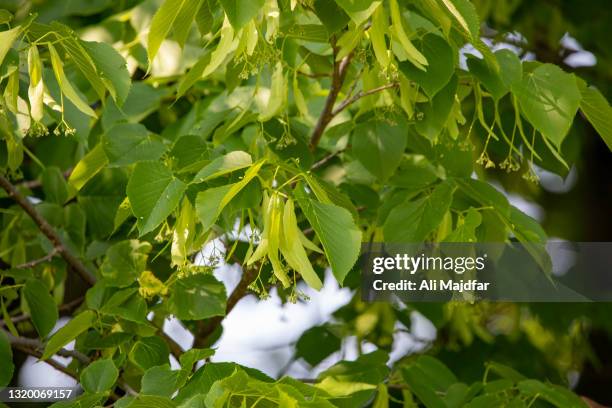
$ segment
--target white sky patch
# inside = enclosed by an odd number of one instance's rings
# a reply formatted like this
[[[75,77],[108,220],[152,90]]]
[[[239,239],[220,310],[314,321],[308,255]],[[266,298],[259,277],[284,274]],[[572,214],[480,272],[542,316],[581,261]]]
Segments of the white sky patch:
[[[533,167],[536,174],[540,180],[540,186],[546,191],[559,194],[566,193],[572,190],[576,184],[578,179],[578,173],[574,165],[571,167],[568,175],[564,178],[556,174],[534,165]]]
[[[564,63],[574,68],[583,67],[593,66],[597,64],[597,59],[594,54],[590,52],[585,50],[579,42],[574,38],[569,35],[569,33],[565,33],[560,42],[563,47],[568,49],[577,51],[565,58]]]

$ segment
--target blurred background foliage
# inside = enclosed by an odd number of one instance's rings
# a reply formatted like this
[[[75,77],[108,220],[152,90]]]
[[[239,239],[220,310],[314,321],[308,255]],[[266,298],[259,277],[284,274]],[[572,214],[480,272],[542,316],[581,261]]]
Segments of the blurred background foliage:
[[[371,344],[382,350],[390,350],[397,330],[412,331],[414,312],[420,313],[432,322],[438,332],[434,339],[412,339],[424,350],[442,360],[458,377],[467,382],[482,379],[484,368],[474,362],[496,361],[513,367],[525,375],[571,385],[576,392],[604,404],[612,405],[612,305],[606,303],[586,304],[413,304],[400,311],[385,304],[364,304],[356,294],[348,304],[335,312],[333,322],[308,330],[298,342],[295,357],[315,366],[340,347],[340,339],[346,336],[356,336],[359,345]],[[612,9],[608,0],[472,0],[487,28],[482,32],[492,40],[506,42],[539,61],[557,64],[567,71],[576,73],[598,87],[609,101],[612,96]],[[542,186],[494,169],[489,176],[498,180],[507,191],[517,194],[539,209],[542,223],[549,236],[574,241],[612,241],[612,162],[607,146],[586,121],[578,119],[572,129],[573,137],[566,140],[574,145],[573,169],[566,178],[542,178]],[[140,5],[142,14],[130,16],[131,26],[123,23],[121,13],[139,4],[137,0],[80,0],[20,1],[0,0],[0,7],[9,10],[20,20],[35,11],[40,22],[59,21],[79,31],[83,38],[114,43],[132,37],[139,26],[144,27],[159,3],[149,0]],[[164,88],[158,86],[182,73],[194,60],[188,45],[182,59],[178,58],[179,50],[165,49],[166,59],[153,68],[153,74],[150,78],[139,68],[132,77],[145,79],[136,88],[137,96],[126,104],[126,113],[135,112],[150,129],[169,129],[197,103],[188,96],[175,103]],[[46,136],[37,141],[34,153],[45,162],[66,170],[80,153],[78,144],[71,139]],[[146,65],[147,53],[140,43],[124,44],[129,64]],[[574,58],[584,50],[592,53],[597,62],[583,65]],[[96,186],[89,186],[92,195],[104,195],[120,203],[122,196],[111,191],[96,191]],[[354,289],[360,284],[356,268],[346,279],[346,284]],[[110,172],[106,175],[124,186],[127,181],[120,172]],[[36,179],[38,175],[35,167],[25,167],[25,179]],[[498,36],[509,31],[517,34],[511,38]],[[66,291],[80,292],[80,288],[67,286]],[[99,225],[101,237],[107,232],[104,225]],[[88,138],[86,129],[81,137]],[[404,359],[415,359],[412,354]]]

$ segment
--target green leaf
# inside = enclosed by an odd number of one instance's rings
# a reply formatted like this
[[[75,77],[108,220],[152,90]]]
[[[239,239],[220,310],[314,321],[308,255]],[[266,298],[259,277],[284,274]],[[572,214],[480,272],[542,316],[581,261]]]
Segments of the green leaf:
[[[540,382],[540,381],[529,379],[518,382],[518,388],[521,393],[522,394],[528,397],[536,397],[549,403],[559,408],[572,407],[578,408],[582,407],[586,408],[588,406],[584,401],[574,394],[562,388]]]
[[[110,286],[118,286],[122,287],[132,285],[146,268],[148,255],[152,247],[148,242],[141,242],[137,240],[126,240],[114,244],[106,251],[106,255],[100,267],[100,272]]]
[[[199,193],[196,198],[196,212],[206,231],[212,227],[223,210],[236,195],[256,176],[265,161],[260,161],[250,166],[241,181],[228,185],[212,188]]]
[[[408,159],[403,161],[388,182],[390,185],[397,186],[410,191],[418,191],[434,183],[438,178],[435,167],[425,159],[421,157],[408,156],[410,157]]]
[[[518,382],[526,379],[526,377],[511,367],[505,365],[500,363],[494,362],[487,363],[487,367],[490,371],[495,373],[504,379],[508,379],[514,382]]]
[[[529,242],[544,243],[547,241],[547,235],[539,223],[535,220],[512,205],[510,208],[510,217],[511,229],[519,241],[523,243]]]
[[[168,168],[161,163],[157,162],[141,162],[136,165],[127,186],[127,193],[133,212],[137,219],[138,230],[141,236],[155,229],[177,206],[187,186],[184,182],[176,178]]]
[[[75,105],[75,107],[85,114],[92,117],[96,118],[97,116],[95,112],[73,87],[72,85],[64,73],[62,60],[52,44],[51,43],[47,43],[51,58],[52,67],[61,92],[67,98]]]
[[[383,1],[359,0],[335,0],[338,5],[343,8],[355,23],[358,26],[372,15],[376,9]]]
[[[200,8],[203,3],[208,3],[207,0],[189,0],[184,3],[175,19],[173,26],[174,32],[173,37],[181,47],[183,47],[191,30],[192,24]]]
[[[228,19],[235,30],[239,30],[242,27],[258,14],[264,4],[265,0],[219,0]]]
[[[440,0],[452,16],[466,36],[473,41],[479,38],[480,26],[480,21],[474,5],[468,0]]]
[[[426,408],[447,408],[447,407],[444,401],[438,394],[433,386],[428,382],[428,378],[423,376],[421,370],[416,369],[409,367],[407,367],[402,370],[403,377],[412,392]]]
[[[457,76],[453,76],[450,82],[431,100],[422,104],[417,105],[423,115],[422,119],[416,121],[416,128],[418,133],[432,141],[436,141],[439,135],[445,127],[455,100],[455,95],[457,88],[458,81]]]
[[[406,134],[406,129],[400,121],[395,127],[384,121],[377,120],[363,123],[358,125],[355,129],[352,136],[352,148],[356,158],[361,162],[366,169],[380,180],[385,181],[395,172],[403,156],[407,141]]]
[[[318,378],[319,382],[314,386],[334,396],[341,397],[332,401],[335,405],[345,407],[352,407],[365,406],[365,404],[374,394],[378,385],[382,383],[389,373],[386,363],[388,359],[388,354],[380,349],[371,353],[361,355],[356,361],[340,361],[333,366],[321,373]]]
[[[8,23],[13,20],[14,17],[12,13],[5,9],[0,9],[0,24],[4,24]]]
[[[196,24],[201,35],[203,36],[209,33],[212,29],[214,21],[209,0],[203,0],[199,9],[196,13],[195,18]]]
[[[580,108],[587,119],[599,134],[611,151],[612,151],[612,121],[609,119],[612,118],[612,108],[600,91],[593,87],[587,87],[585,83],[581,83],[580,90],[582,97],[580,104]]]
[[[52,356],[64,346],[73,340],[79,335],[91,327],[96,317],[95,312],[88,310],[77,315],[55,333],[50,339],[46,345],[41,359],[45,360]]]
[[[234,151],[215,159],[200,170],[194,178],[193,182],[198,183],[206,181],[252,165],[252,160],[251,155],[243,151]]]
[[[338,5],[335,1],[325,0],[314,0],[314,12],[326,28],[329,35],[333,34],[344,28],[351,18]]]
[[[91,150],[77,163],[68,180],[68,183],[78,191],[92,178],[101,170],[105,167],[108,162],[108,160],[102,144],[100,143]]]
[[[510,206],[506,197],[493,186],[483,181],[472,179],[455,179],[455,183],[480,206],[484,206],[494,208],[496,213],[500,214],[505,219],[509,217],[510,213]]]
[[[55,21],[51,23],[52,29],[62,36],[61,46],[65,51],[75,65],[87,80],[95,91],[101,101],[105,96],[106,85],[100,76],[92,58],[83,45],[83,41],[79,39],[72,29]]]
[[[520,83],[513,86],[513,92],[517,97],[520,104],[522,114],[528,119],[530,123],[559,149],[568,132],[575,115],[580,105],[581,95],[574,75],[563,72],[559,67],[549,64],[543,64],[530,73],[526,73]]]
[[[141,380],[141,388],[140,393],[148,395],[153,395],[171,397],[176,390],[179,371],[173,371],[168,364],[152,367],[146,370]]]
[[[501,49],[494,53],[495,56],[499,65],[500,70],[499,74],[503,83],[510,88],[522,80],[523,74],[521,61],[520,60],[516,53],[506,49]]]
[[[458,381],[458,380],[454,373],[445,365],[439,360],[433,357],[424,355],[418,357],[416,361],[404,369],[408,371],[424,380],[438,393],[444,393],[454,384]]]
[[[205,140],[201,136],[185,135],[176,140],[169,154],[173,159],[173,167],[180,173],[191,172],[195,172],[203,168],[202,166],[209,163],[209,148]]]
[[[159,337],[152,336],[154,337],[145,337],[136,342],[133,346],[128,355],[129,360],[144,371],[148,370],[152,367],[167,364],[169,363],[169,350],[164,340]]]
[[[139,395],[133,399],[126,408],[176,408],[176,404],[171,400],[167,397],[160,396],[144,395]],[[196,408],[201,408],[200,406]]]
[[[103,146],[110,166],[123,166],[142,161],[156,161],[162,156],[166,149],[164,143],[156,137],[152,135],[143,125],[134,123],[133,124],[126,123],[114,125],[108,130],[103,137]]]
[[[416,243],[423,242],[434,229],[438,227],[449,208],[453,197],[454,188],[450,183],[444,182],[437,186],[431,193],[415,201],[409,200],[398,206],[391,211],[388,216],[383,227],[383,234],[387,242],[402,243]]]
[[[0,32],[0,65],[4,60],[4,59],[11,48],[13,43],[22,32],[22,27],[18,26],[11,29],[4,31]]]
[[[221,212],[220,204],[227,195],[234,185],[235,184],[231,184],[207,189],[199,193],[196,198],[196,211],[199,219],[202,224],[205,231],[209,230],[215,223]]]
[[[203,79],[203,73],[210,65],[212,54],[211,52],[205,52],[191,68],[186,74],[182,76],[178,84],[177,89],[177,99],[181,98],[197,81]]]
[[[153,16],[149,30],[147,45],[147,52],[150,66],[156,55],[162,43],[174,25],[179,13],[184,6],[193,0],[165,0]]]
[[[305,331],[296,344],[296,356],[302,358],[313,367],[317,365],[330,355],[340,349],[341,345],[341,339],[325,326],[315,326]]]
[[[472,208],[470,208],[465,216],[462,216],[459,220],[457,228],[444,238],[445,242],[476,242],[476,228],[482,223],[482,217],[478,211]]]
[[[510,90],[510,86],[505,83],[497,72],[495,72],[485,60],[476,57],[469,54],[467,56],[467,65],[470,71],[484,86],[491,95],[495,101],[497,101],[507,94]]]
[[[323,203],[313,200],[306,193],[301,183],[294,191],[301,209],[320,240],[334,275],[340,284],[354,265],[359,255],[361,243],[361,232],[356,225],[350,212],[344,208],[328,203]]]
[[[261,109],[258,118],[259,121],[264,122],[271,119],[282,111],[286,105],[288,86],[288,82],[286,74],[284,72],[282,63],[279,61],[276,65],[271,77],[271,82],[266,105]]]
[[[117,380],[119,373],[112,360],[110,359],[101,359],[93,362],[86,367],[82,372],[80,376],[80,383],[85,391],[93,394],[105,392],[110,390]]]
[[[421,52],[427,60],[433,62],[428,66],[426,71],[421,70],[412,63],[407,61],[400,62],[399,65],[400,70],[407,78],[416,82],[430,98],[434,97],[450,80],[453,75],[455,68],[455,57],[453,49],[441,36],[432,33],[428,33],[419,41],[415,41],[415,45]]]
[[[11,381],[14,371],[14,367],[12,351],[7,335],[4,330],[0,330],[0,387],[4,387],[8,385]]]
[[[207,359],[215,354],[215,350],[207,348],[203,349],[192,348],[192,349],[186,351],[179,357],[180,364],[183,369],[191,371],[195,363],[201,360]]]
[[[126,320],[137,323],[147,323],[146,317],[147,313],[147,305],[144,299],[139,294],[137,288],[133,287],[117,291],[107,300],[105,301],[100,309],[100,313],[113,316],[119,317]]]
[[[49,166],[44,169],[41,176],[42,186],[46,201],[62,205],[66,202],[69,196],[68,187],[63,174],[60,169],[54,166]]]
[[[170,302],[172,310],[176,317],[182,320],[197,320],[209,318],[215,316],[224,316],[226,305],[226,294],[224,285],[213,276],[209,274],[199,273],[177,280],[174,284],[171,290]]]
[[[100,42],[91,42],[83,41],[81,44],[88,54],[94,64],[100,79],[108,90],[111,96],[118,106],[122,106],[129,93],[131,85],[130,73],[128,72],[126,60],[109,44]]]
[[[29,279],[24,287],[23,294],[27,302],[29,308],[32,321],[40,337],[43,338],[47,336],[56,324],[58,317],[58,313],[57,306],[46,285],[41,280],[33,279]]]

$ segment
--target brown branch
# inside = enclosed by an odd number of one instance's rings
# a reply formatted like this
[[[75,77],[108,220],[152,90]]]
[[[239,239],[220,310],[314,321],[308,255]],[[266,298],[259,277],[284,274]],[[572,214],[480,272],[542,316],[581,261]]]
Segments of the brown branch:
[[[41,231],[51,242],[61,256],[78,275],[86,282],[90,285],[94,285],[96,280],[94,276],[90,273],[80,260],[73,255],[62,242],[60,237],[53,228],[38,212],[28,199],[21,194],[4,176],[0,175],[0,185],[7,193],[11,197],[17,202],[32,219]]]
[[[334,116],[333,113],[333,108],[339,93],[343,85],[345,77],[353,55],[352,52],[340,60],[339,62],[335,60],[337,53],[337,47],[333,46],[334,51],[333,55],[334,59],[334,65],[332,75],[332,83],[323,110],[320,115],[310,138],[310,149],[314,151],[318,145],[323,134],[327,126]]]
[[[53,248],[48,254],[38,259],[30,261],[26,263],[19,265],[15,266],[16,269],[29,269],[34,267],[40,264],[48,261],[52,259],[59,252],[57,248]]]
[[[158,327],[158,334],[167,344],[172,354],[177,360],[178,361],[180,357],[183,353],[184,351],[180,345],[166,333],[164,332],[163,327]]]
[[[13,336],[10,332],[2,330],[7,337],[12,347],[25,353],[40,359],[42,357],[44,346],[38,339],[28,338]],[[63,348],[54,354],[64,357],[75,358],[83,364],[86,365],[90,364],[92,360],[82,353],[76,350],[68,350]],[[52,358],[46,360],[42,360],[57,369],[74,378],[78,381],[79,377],[78,375]],[[134,395],[138,395],[123,379],[119,378],[117,382],[120,388],[124,390],[127,394]],[[116,400],[120,397],[111,393],[111,398]]]
[[[198,327],[194,342],[194,347],[199,348],[209,346],[209,338],[221,324],[225,316],[227,316],[233,309],[240,300],[248,294],[247,290],[249,286],[256,278],[259,270],[259,262],[250,267],[243,269],[243,273],[241,279],[236,287],[229,297],[226,304],[226,312],[224,316],[217,316],[207,320],[198,321]]]
[[[390,83],[365,91],[360,91],[351,97],[349,97],[340,103],[332,112],[332,117],[337,115],[343,110],[360,99],[367,96],[389,89],[397,87],[399,84],[395,82]]]
[[[52,358],[47,359],[43,361],[43,362],[48,364],[59,371],[64,373],[78,381],[79,380],[79,376],[71,370],[65,366],[61,364]],[[15,343],[11,343],[11,346],[15,349],[21,351],[26,354],[30,355],[39,359],[42,355],[42,353],[23,344]]]
[[[52,358],[42,361],[57,370],[73,378],[78,382],[80,381],[79,375],[67,367]],[[32,349],[20,344],[12,344],[13,348],[31,356],[38,358],[42,357],[42,353],[36,350]],[[137,393],[121,380],[126,388],[130,390],[125,392],[134,396]],[[109,396],[111,400],[116,401],[122,397],[113,392]]]
[[[24,347],[40,353],[40,358],[44,349],[44,344],[37,339],[32,338],[20,337],[15,336],[9,332],[3,330],[11,345]],[[75,358],[79,361],[84,364],[89,364],[90,360],[87,356],[80,352],[75,350],[68,350],[63,348],[54,354],[64,357]]]

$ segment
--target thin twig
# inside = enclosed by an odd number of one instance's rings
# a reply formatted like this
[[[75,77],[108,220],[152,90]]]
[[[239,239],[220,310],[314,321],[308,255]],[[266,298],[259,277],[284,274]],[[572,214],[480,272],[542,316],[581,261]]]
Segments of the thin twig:
[[[310,169],[311,170],[315,170],[323,166],[333,159],[334,158],[343,152],[344,152],[345,149],[340,149],[338,150],[333,152],[329,154],[313,164]]]
[[[19,184],[19,187],[21,187],[29,189],[33,189],[37,188],[42,187],[42,181],[38,179],[34,180],[31,180],[25,181]],[[70,168],[64,172],[63,173],[64,178],[67,179],[69,178],[73,170],[74,169]]]
[[[365,91],[360,91],[351,97],[349,97],[340,103],[332,112],[332,117],[337,115],[343,110],[355,102],[362,98],[388,89],[397,87],[399,84],[395,82],[390,83]]]
[[[18,265],[14,268],[18,269],[29,269],[34,267],[40,264],[48,261],[52,259],[59,251],[57,248],[53,248],[48,254],[38,259],[30,261],[26,263],[19,265]]]
[[[96,281],[95,277],[91,274],[81,261],[72,254],[62,242],[60,237],[50,224],[42,217],[28,199],[21,194],[4,176],[0,175],[0,185],[7,193],[11,197],[17,202],[32,219],[41,231],[52,243],[62,257],[69,265],[84,281],[93,286]]]

